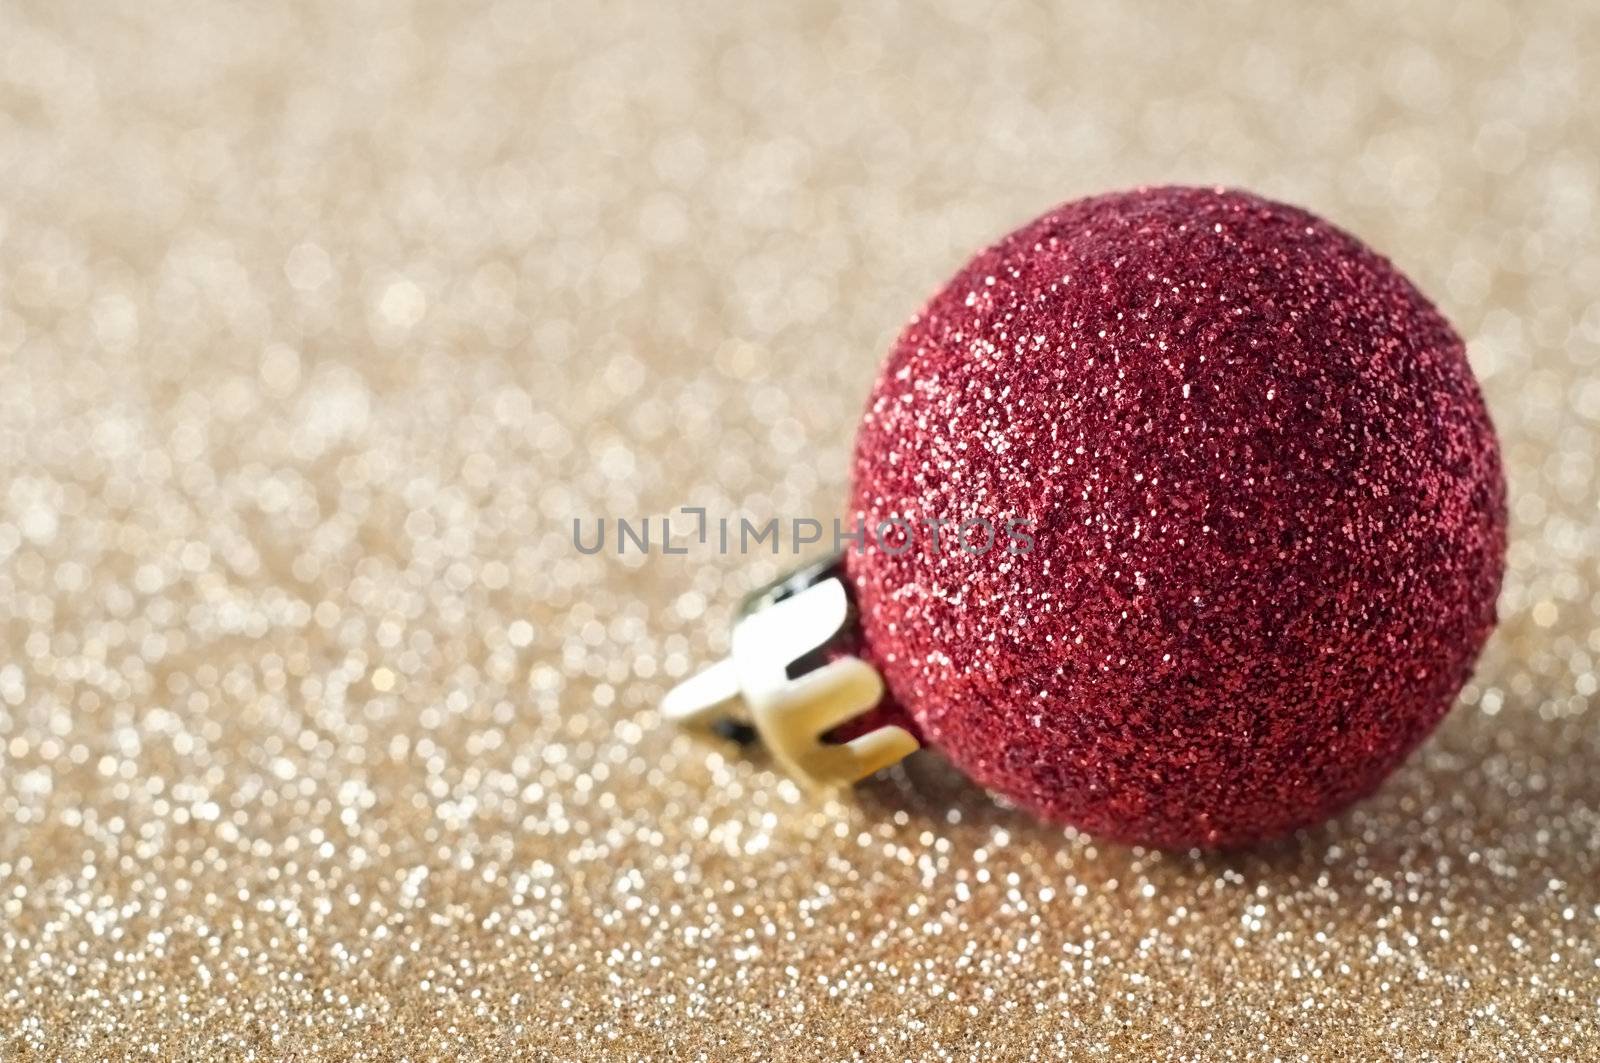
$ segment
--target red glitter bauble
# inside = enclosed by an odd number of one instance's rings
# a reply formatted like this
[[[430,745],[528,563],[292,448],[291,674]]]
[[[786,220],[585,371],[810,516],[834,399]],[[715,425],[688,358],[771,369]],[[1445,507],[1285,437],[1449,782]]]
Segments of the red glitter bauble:
[[[852,510],[865,528],[892,519],[948,521],[938,550],[925,530],[901,553],[870,546],[847,556],[867,652],[922,735],[976,781],[1041,814],[1114,839],[1172,847],[1238,845],[1319,821],[1372,790],[1445,716],[1493,625],[1505,550],[1505,487],[1494,433],[1458,335],[1394,265],[1315,215],[1238,191],[1161,187],[1081,200],[1051,211],[978,255],[908,324],[881,371],[856,441]],[[953,529],[977,518],[1000,530],[988,551],[975,524],[966,550],[948,548]],[[1032,551],[1013,553],[1003,530],[1010,519],[1031,520]]]

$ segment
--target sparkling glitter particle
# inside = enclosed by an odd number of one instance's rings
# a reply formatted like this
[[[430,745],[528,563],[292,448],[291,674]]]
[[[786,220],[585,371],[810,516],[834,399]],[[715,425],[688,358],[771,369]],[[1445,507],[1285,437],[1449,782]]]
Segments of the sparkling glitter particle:
[[[157,0],[108,11],[48,3],[0,5],[0,970],[0,1059],[1042,1060],[1081,1059],[1594,1059],[1600,1040],[1599,508],[1600,221],[1596,10],[1581,2],[1285,5],[188,4]],[[1460,330],[1504,446],[1511,534],[1499,624],[1456,710],[1372,797],[1323,825],[1243,853],[1173,854],[1096,841],[1006,807],[926,755],[836,801],[806,795],[763,762],[665,732],[655,708],[672,682],[723,651],[733,603],[796,558],[578,556],[569,544],[571,517],[663,515],[685,504],[752,515],[845,515],[852,436],[878,364],[904,317],[978,248],[1050,204],[1103,190],[1171,180],[1238,185],[1317,208],[1390,255]]]

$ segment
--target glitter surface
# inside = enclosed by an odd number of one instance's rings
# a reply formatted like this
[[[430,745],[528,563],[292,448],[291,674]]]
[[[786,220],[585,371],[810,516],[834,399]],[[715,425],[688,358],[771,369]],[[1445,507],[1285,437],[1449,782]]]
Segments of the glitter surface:
[[[1043,1060],[1312,1058],[1589,1060],[1600,1043],[1600,464],[1600,137],[1600,15],[1590,3],[911,5],[180,4],[0,4],[0,961],[0,1057],[64,1059]],[[1502,440],[1511,543],[1498,625],[1454,712],[1375,794],[1326,824],[1248,852],[1189,856],[1101,843],[1001,805],[928,755],[837,800],[806,795],[760,759],[670,733],[655,709],[674,681],[721,655],[737,600],[802,557],[578,555],[572,517],[667,515],[686,504],[754,518],[845,515],[852,440],[878,365],[910,312],[977,249],[1054,203],[1108,189],[1175,181],[1245,187],[1317,209],[1391,256],[1459,329]]]
[[[895,518],[967,530],[970,549],[862,549],[847,554],[869,652],[926,737],[975,779],[1035,810],[1113,838],[1180,847],[1244,843],[1316,822],[1371,791],[1434,727],[1454,701],[1493,623],[1505,547],[1505,492],[1496,440],[1458,336],[1408,281],[1359,242],[1305,212],[1235,191],[1165,188],[1091,198],[1055,209],[973,258],[909,325],[884,365],[857,438],[853,498],[858,525],[876,529]],[[1014,518],[1026,519],[1032,543],[981,548]]]

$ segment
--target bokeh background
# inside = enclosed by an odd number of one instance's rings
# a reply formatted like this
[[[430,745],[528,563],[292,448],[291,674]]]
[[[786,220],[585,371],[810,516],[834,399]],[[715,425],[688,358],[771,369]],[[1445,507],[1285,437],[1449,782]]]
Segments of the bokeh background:
[[[0,1058],[891,1059],[1594,1058],[1600,1039],[1600,165],[1600,12],[1584,1],[1319,4],[180,4],[0,5]],[[924,755],[840,801],[806,796],[760,761],[666,733],[654,708],[671,682],[723,651],[734,602],[791,558],[581,556],[570,544],[574,516],[667,514],[684,504],[750,517],[839,514],[852,432],[877,361],[903,320],[974,249],[1061,199],[1171,180],[1240,185],[1320,211],[1394,257],[1466,335],[1508,455],[1514,534],[1500,629],[1447,725],[1378,795],[1324,828],[1245,854],[1164,854],[1105,845],[1004,809]]]

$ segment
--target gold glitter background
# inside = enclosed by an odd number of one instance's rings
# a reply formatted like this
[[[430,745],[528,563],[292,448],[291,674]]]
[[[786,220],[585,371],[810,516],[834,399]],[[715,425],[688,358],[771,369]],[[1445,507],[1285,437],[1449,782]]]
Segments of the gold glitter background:
[[[4,4],[0,24],[0,1057],[681,1059],[1594,1058],[1600,1044],[1600,137],[1600,13],[1586,2],[986,6],[980,4],[208,5]],[[901,322],[972,250],[1057,201],[1105,189],[1169,181],[1238,184],[1319,210],[1393,256],[1464,331],[1502,434],[1511,476],[1514,539],[1499,631],[1452,719],[1378,795],[1323,829],[1248,854],[1174,855],[1106,846],[1002,808],[925,755],[838,802],[807,796],[755,760],[663,732],[654,707],[670,683],[724,650],[733,603],[792,558],[581,556],[570,545],[573,516],[669,514],[683,504],[754,517],[839,514],[852,431],[877,361]]]

